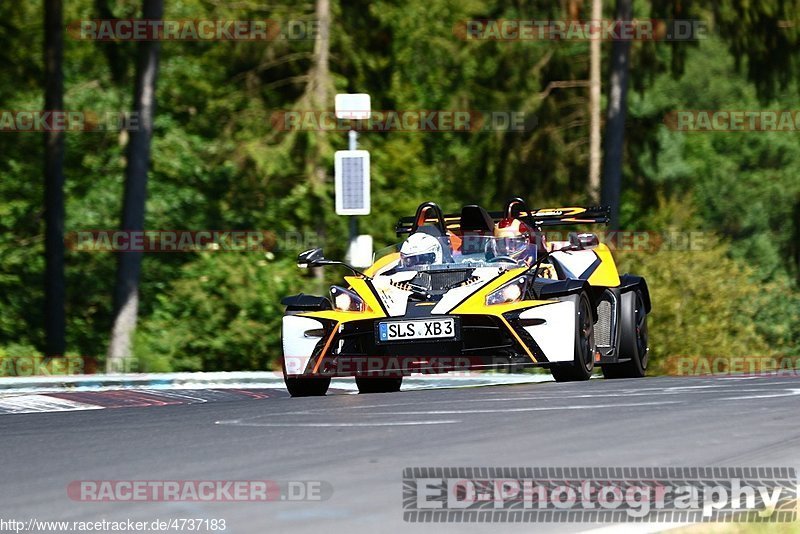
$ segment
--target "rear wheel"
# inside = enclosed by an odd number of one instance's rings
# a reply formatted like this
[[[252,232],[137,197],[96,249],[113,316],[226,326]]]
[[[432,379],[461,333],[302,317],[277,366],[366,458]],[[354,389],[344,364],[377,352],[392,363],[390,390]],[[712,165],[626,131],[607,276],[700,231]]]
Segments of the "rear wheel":
[[[400,390],[402,383],[402,377],[356,377],[355,379],[360,394],[375,393],[383,393],[396,392]]]
[[[576,322],[574,348],[574,361],[569,364],[554,364],[550,370],[552,375],[557,382],[589,380],[594,369],[594,359],[595,347],[593,327],[594,323],[589,299],[587,293],[583,292],[574,298],[576,312]]]
[[[332,380],[330,376],[325,377],[287,376],[286,372],[285,365],[282,366],[284,381],[287,389],[291,397],[325,396]],[[303,312],[316,311],[308,308],[297,308],[289,306],[286,311],[286,315],[296,315]],[[331,309],[330,305],[326,300],[319,306],[319,310]]]
[[[619,358],[630,360],[622,363],[612,364],[603,366],[603,377],[612,379],[621,378],[640,378],[645,376],[648,362],[649,348],[649,342],[647,326],[647,314],[642,293],[639,289],[622,294],[621,298],[620,335]]]

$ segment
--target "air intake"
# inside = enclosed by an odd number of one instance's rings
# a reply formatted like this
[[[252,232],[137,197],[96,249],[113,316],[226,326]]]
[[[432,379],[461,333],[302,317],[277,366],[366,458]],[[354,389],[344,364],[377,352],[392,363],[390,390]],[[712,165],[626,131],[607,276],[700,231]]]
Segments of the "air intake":
[[[453,288],[467,282],[471,277],[471,270],[442,270],[444,271],[423,272],[419,273],[411,282],[415,284],[429,289],[435,291],[439,291]]]
[[[613,296],[607,292],[597,306],[597,320],[594,326],[595,341],[598,347],[610,347],[612,344],[612,333],[614,309],[612,300]]]

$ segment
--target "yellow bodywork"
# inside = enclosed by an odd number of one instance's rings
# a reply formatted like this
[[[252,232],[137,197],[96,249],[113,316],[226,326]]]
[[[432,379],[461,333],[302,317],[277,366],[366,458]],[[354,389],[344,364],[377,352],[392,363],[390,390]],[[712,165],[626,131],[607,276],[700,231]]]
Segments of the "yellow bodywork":
[[[400,255],[399,252],[396,253],[389,254],[379,259],[371,266],[364,271],[365,275],[372,277],[376,275],[380,270],[397,261],[400,259]]]
[[[601,262],[597,269],[589,276],[588,283],[593,286],[612,287],[616,287],[620,285],[620,281],[616,265],[610,250],[605,244],[599,244],[594,250]]]

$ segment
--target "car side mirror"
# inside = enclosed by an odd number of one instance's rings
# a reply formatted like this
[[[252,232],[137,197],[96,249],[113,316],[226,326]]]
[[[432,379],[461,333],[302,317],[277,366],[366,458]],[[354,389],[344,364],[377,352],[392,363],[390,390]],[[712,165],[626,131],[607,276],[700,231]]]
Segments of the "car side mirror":
[[[297,267],[305,269],[316,266],[320,262],[324,260],[323,252],[321,248],[317,248],[313,249],[307,250],[299,254],[297,261]]]
[[[597,235],[593,233],[583,233],[579,234],[575,233],[570,233],[569,236],[570,248],[577,250],[593,249],[599,245],[599,239]]]

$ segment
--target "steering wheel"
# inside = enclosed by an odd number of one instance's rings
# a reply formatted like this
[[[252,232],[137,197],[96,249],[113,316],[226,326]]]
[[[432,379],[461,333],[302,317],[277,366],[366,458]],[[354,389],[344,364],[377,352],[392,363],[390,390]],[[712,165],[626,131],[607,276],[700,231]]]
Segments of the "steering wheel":
[[[488,263],[505,262],[517,264],[517,260],[514,260],[512,257],[500,255],[487,260]]]

